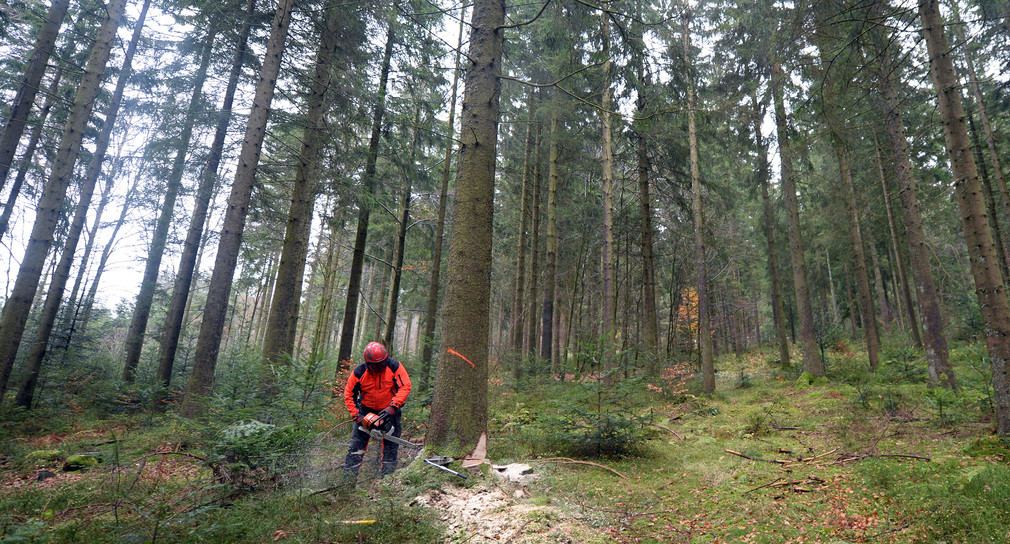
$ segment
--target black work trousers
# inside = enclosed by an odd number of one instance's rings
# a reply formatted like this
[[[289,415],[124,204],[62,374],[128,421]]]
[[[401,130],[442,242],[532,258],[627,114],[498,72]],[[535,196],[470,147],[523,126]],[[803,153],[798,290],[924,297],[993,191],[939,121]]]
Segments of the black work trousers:
[[[349,450],[345,459],[344,472],[356,475],[363,461],[371,435],[359,429],[359,425],[355,424],[351,436]],[[399,445],[389,440],[382,440],[381,471],[382,476],[390,474],[396,469]],[[396,414],[388,417],[392,422],[392,436],[401,437],[402,429],[401,422],[403,413],[397,410]],[[363,408],[360,413],[364,415],[381,411]]]

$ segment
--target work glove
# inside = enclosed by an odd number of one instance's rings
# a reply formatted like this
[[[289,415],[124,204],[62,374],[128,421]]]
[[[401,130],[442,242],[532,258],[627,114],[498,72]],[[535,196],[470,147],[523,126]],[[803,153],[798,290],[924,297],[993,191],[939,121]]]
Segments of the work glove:
[[[361,424],[362,421],[364,416],[359,412],[352,416],[352,420],[357,424]]]
[[[397,412],[397,408],[392,405],[388,405],[383,411],[386,415],[387,416],[395,416]]]

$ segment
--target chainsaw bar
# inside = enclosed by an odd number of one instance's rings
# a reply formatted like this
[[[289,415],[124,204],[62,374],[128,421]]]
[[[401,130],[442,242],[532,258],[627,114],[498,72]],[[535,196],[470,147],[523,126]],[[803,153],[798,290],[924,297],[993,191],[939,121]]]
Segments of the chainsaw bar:
[[[388,433],[384,434],[379,430],[374,428],[370,430],[366,429],[361,425],[357,429],[381,440],[388,440],[394,443],[401,445],[420,449],[424,446],[422,445],[415,444],[392,435],[392,430]]]

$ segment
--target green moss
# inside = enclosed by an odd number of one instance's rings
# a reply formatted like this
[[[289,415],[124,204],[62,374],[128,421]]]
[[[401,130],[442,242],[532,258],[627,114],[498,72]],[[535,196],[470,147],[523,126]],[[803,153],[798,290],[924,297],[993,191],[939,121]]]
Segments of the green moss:
[[[67,472],[83,470],[99,465],[102,462],[100,456],[89,454],[76,454],[68,456],[64,465],[63,470]]]

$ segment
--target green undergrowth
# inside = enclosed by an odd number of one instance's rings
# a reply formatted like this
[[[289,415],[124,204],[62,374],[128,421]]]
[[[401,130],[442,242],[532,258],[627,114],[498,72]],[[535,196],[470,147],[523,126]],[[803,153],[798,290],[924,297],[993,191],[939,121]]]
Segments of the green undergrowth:
[[[494,519],[503,524],[497,538],[519,544],[545,542],[941,542],[960,543],[1005,542],[1010,536],[1010,445],[993,435],[992,395],[984,349],[977,345],[954,345],[950,358],[962,387],[959,393],[929,387],[924,361],[916,351],[896,341],[883,347],[880,366],[871,373],[863,353],[840,341],[826,351],[827,378],[804,376],[799,367],[780,368],[771,350],[718,360],[717,393],[705,396],[689,365],[667,363],[659,376],[644,376],[631,369],[559,379],[529,371],[516,382],[506,365],[492,370],[487,457],[493,464],[526,463],[539,479],[522,484],[502,483],[487,465],[463,479],[419,462],[401,448],[402,467],[392,478],[380,479],[372,450],[353,490],[341,484],[340,471],[349,430],[340,413],[306,410],[304,401],[264,410],[246,401],[199,424],[167,414],[126,411],[103,416],[87,413],[5,412],[1,438],[0,542],[493,542],[494,538],[472,528]],[[445,505],[428,508],[418,496],[482,497],[497,489],[501,500],[467,526]],[[405,437],[421,443],[427,406],[418,402],[407,405]],[[64,471],[68,456],[94,454],[100,464],[75,472]]]

